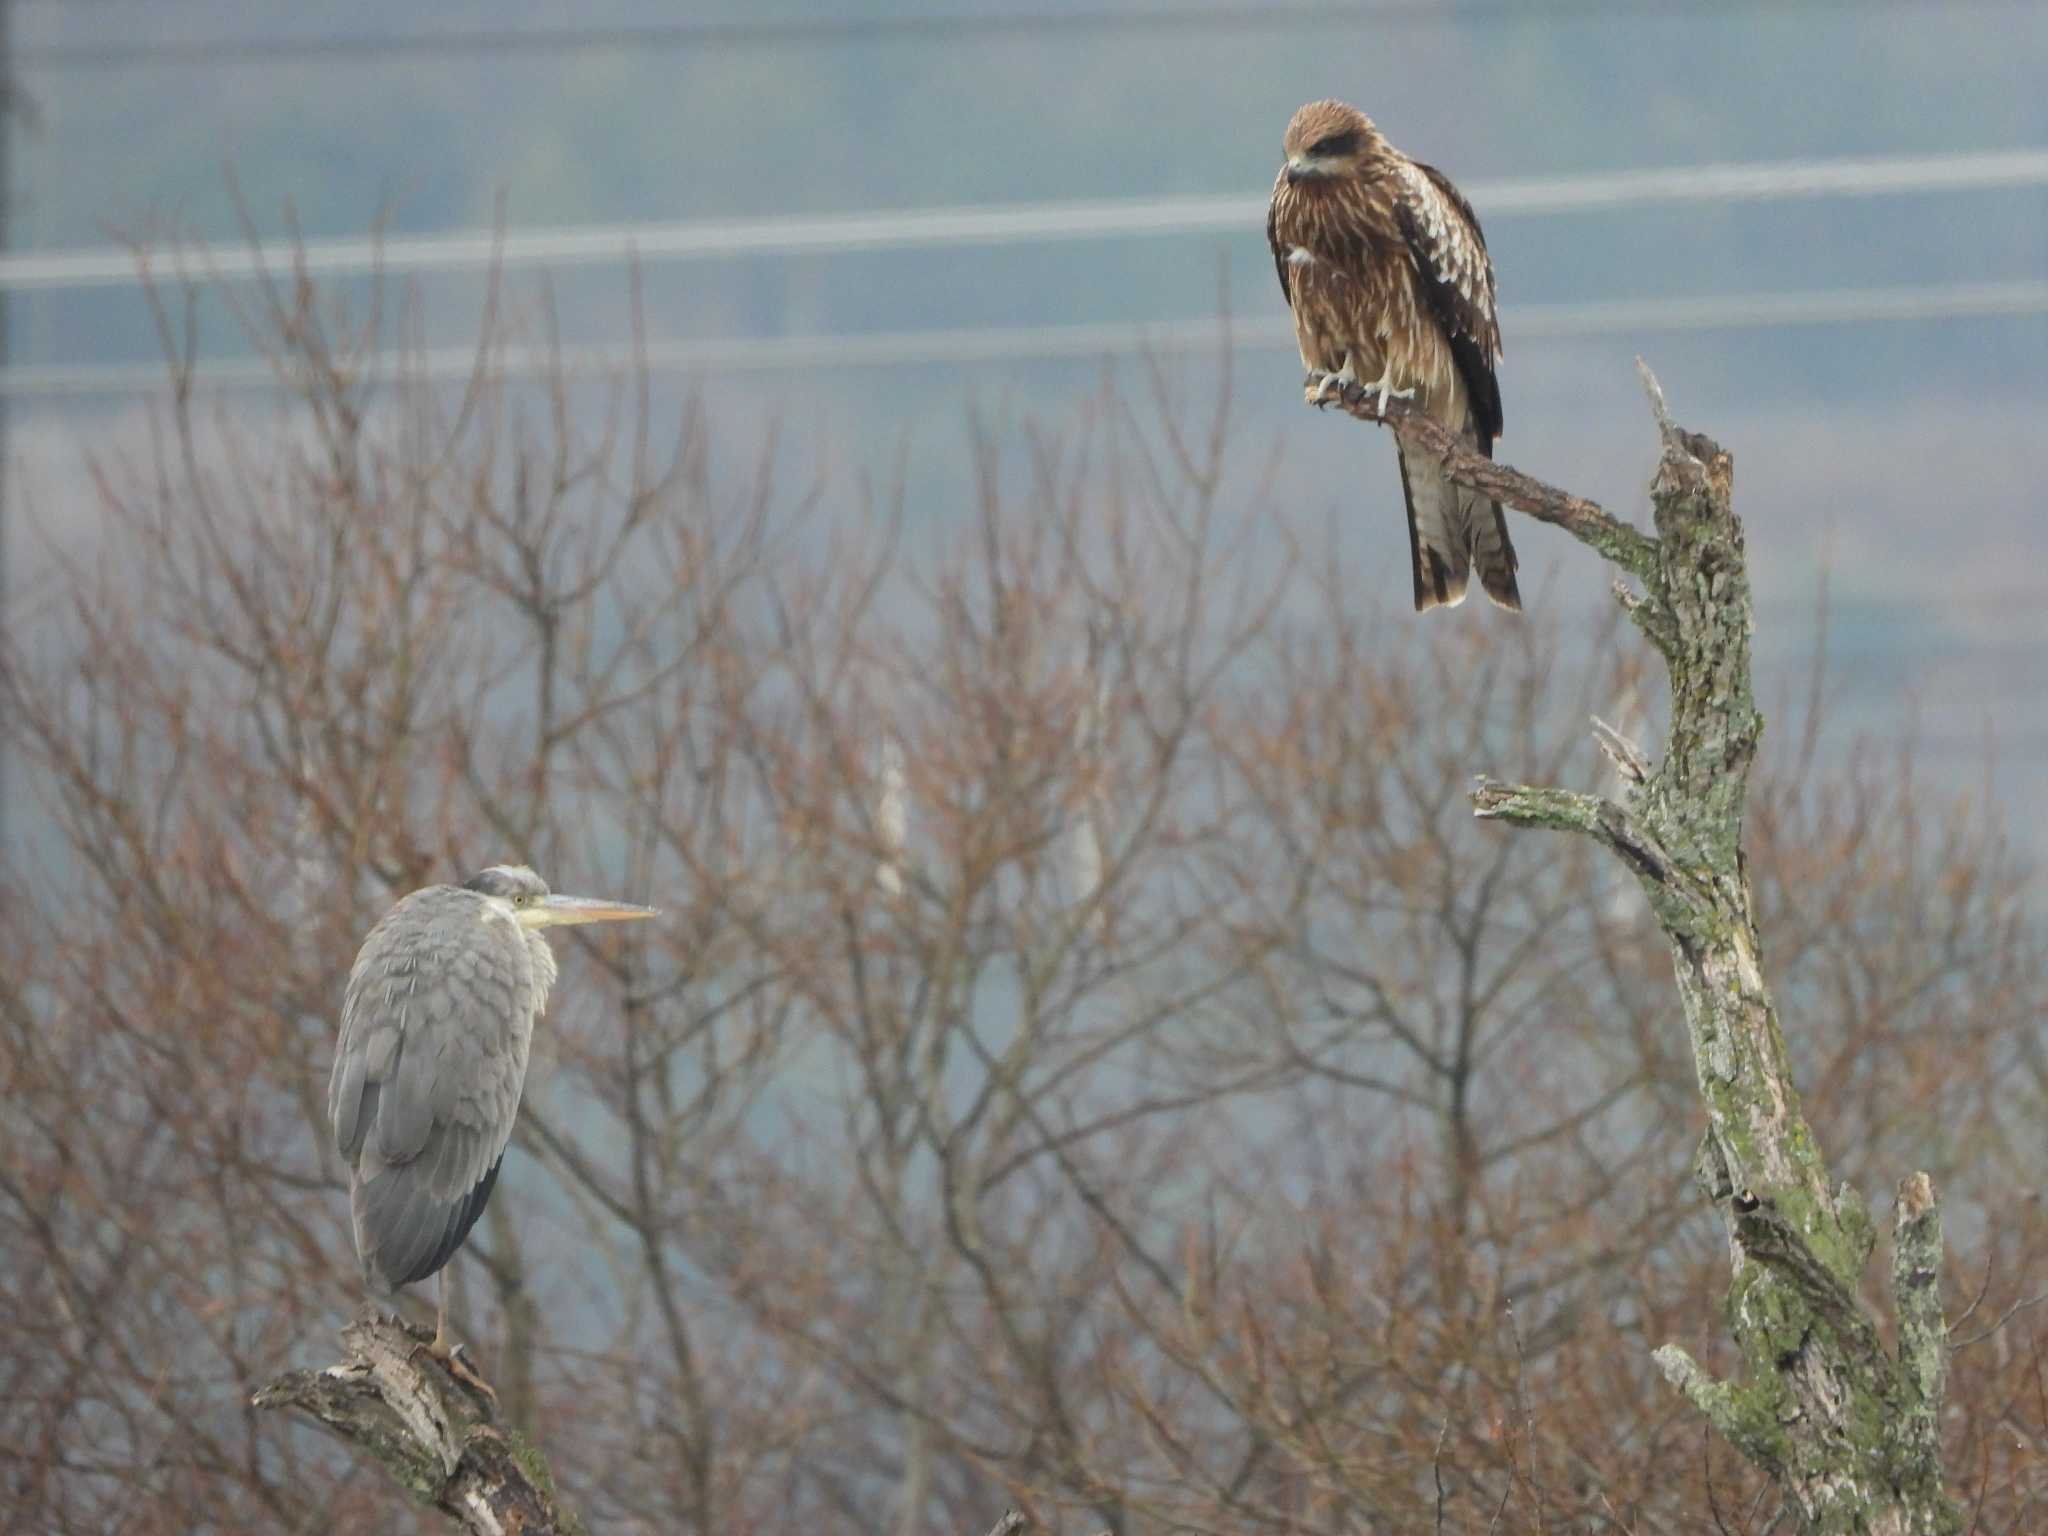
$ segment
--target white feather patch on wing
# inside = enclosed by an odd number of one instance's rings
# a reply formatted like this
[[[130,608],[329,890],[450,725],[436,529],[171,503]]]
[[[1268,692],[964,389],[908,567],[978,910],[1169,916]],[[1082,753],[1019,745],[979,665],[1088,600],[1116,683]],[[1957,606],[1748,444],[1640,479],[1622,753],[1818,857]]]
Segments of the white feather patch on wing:
[[[1426,245],[1426,256],[1436,278],[1453,286],[1466,301],[1490,317],[1495,313],[1494,281],[1488,256],[1462,214],[1423,171],[1413,161],[1403,160],[1399,168],[1402,198],[1418,218]],[[1476,337],[1491,354],[1493,349],[1485,337]]]

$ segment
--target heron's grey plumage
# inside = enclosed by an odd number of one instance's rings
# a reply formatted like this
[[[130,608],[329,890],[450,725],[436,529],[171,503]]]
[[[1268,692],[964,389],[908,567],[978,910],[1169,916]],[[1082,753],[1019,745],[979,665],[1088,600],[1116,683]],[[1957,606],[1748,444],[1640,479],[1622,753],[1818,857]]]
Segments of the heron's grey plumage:
[[[549,925],[654,917],[652,908],[553,894],[530,868],[494,865],[460,886],[436,885],[405,896],[375,927],[363,944],[347,983],[328,1108],[337,1148],[349,1166],[354,1234],[367,1281],[385,1293],[440,1271],[464,1240],[489,1199],[519,1106],[533,1029],[557,972],[552,950],[538,930]],[[445,1345],[445,1312],[434,1348]]]
[[[366,1277],[384,1291],[428,1277],[446,1263],[483,1210],[516,1118],[534,1025],[555,975],[555,963],[546,939],[516,923],[510,899],[517,887],[499,894],[470,886],[432,886],[405,897],[373,929],[356,960],[347,987],[329,1105],[338,1150],[351,1167],[352,1217]],[[522,870],[541,897],[547,887]]]

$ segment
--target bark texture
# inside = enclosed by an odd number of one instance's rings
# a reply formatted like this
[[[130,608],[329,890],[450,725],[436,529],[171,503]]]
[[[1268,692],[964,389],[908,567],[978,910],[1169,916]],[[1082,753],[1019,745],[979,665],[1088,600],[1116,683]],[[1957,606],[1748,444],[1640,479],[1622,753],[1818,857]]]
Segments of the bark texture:
[[[446,1371],[422,1347],[432,1339],[431,1330],[381,1318],[352,1324],[342,1331],[344,1359],[323,1369],[290,1371],[257,1390],[250,1400],[257,1409],[296,1409],[386,1472],[417,1501],[440,1511],[473,1536],[583,1536],[585,1526],[559,1499],[545,1459],[521,1434],[496,1424],[494,1405]],[[1011,1509],[992,1526],[987,1536],[1023,1536],[1038,1528],[1025,1514]]]
[[[251,1399],[255,1407],[298,1409],[386,1472],[417,1501],[442,1511],[474,1536],[579,1536],[584,1527],[559,1501],[545,1462],[520,1434],[497,1424],[491,1404],[453,1378],[422,1348],[432,1331],[380,1320],[353,1324],[343,1330],[344,1359],[323,1369],[291,1371],[258,1390]]]
[[[1726,1221],[1732,1270],[1726,1317],[1744,1366],[1739,1380],[1716,1380],[1675,1343],[1656,1350],[1658,1367],[1717,1430],[1780,1484],[1807,1531],[1832,1536],[1947,1536],[1960,1522],[1942,1487],[1938,1427],[1948,1345],[1938,1286],[1942,1240],[1934,1189],[1924,1172],[1902,1181],[1896,1204],[1893,1279],[1898,1345],[1889,1348],[1857,1293],[1875,1240],[1867,1205],[1851,1185],[1834,1183],[1800,1105],[1779,1020],[1767,984],[1741,836],[1748,776],[1763,728],[1750,681],[1753,616],[1742,525],[1732,506],[1732,457],[1710,439],[1677,427],[1647,369],[1643,371],[1663,450],[1651,486],[1654,538],[1580,499],[1475,454],[1399,400],[1386,405],[1354,389],[1339,404],[1443,459],[1452,477],[1575,535],[1634,580],[1615,583],[1618,601],[1666,663],[1672,695],[1670,737],[1657,763],[1597,719],[1594,731],[1628,787],[1621,801],[1562,788],[1479,781],[1471,796],[1479,817],[1591,836],[1633,872],[1669,942],[1707,1124],[1695,1166],[1700,1188]]]

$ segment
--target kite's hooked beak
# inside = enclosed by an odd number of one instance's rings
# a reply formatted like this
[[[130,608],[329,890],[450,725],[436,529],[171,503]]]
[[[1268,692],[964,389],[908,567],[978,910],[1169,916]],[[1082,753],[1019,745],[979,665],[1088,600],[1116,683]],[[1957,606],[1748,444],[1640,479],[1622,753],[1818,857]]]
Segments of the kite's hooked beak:
[[[1284,178],[1290,186],[1296,185],[1305,180],[1318,178],[1324,174],[1323,168],[1314,161],[1299,156],[1288,159]]]

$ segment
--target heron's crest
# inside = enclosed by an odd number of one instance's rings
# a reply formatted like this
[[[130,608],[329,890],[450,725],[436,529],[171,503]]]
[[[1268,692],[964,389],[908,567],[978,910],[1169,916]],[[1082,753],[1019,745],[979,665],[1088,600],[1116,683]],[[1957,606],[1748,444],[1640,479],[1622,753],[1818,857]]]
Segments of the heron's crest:
[[[520,897],[537,900],[549,895],[549,887],[531,868],[523,865],[496,865],[483,870],[463,883],[463,888],[488,896],[510,901]]]

